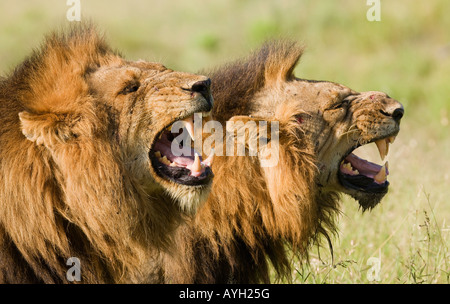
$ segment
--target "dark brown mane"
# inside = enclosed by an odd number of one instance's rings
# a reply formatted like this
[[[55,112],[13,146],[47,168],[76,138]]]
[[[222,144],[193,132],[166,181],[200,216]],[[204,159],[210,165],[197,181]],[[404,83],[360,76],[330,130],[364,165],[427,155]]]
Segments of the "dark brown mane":
[[[224,65],[215,69],[208,73],[212,80],[212,89],[215,102],[213,112],[214,118],[219,121],[225,121],[236,115],[244,115],[250,111],[250,104],[245,101],[250,101],[266,84],[266,75],[272,73],[276,74],[281,73],[285,76],[290,77],[303,52],[303,47],[294,41],[284,40],[275,40],[264,43],[262,47],[246,58]]]

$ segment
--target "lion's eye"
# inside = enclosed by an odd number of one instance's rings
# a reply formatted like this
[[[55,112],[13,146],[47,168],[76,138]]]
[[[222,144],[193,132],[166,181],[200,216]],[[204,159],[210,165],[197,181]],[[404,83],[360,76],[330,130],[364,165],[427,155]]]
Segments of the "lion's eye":
[[[348,105],[349,101],[346,99],[343,100],[333,105],[328,109],[330,110],[334,110],[346,107]]]
[[[129,94],[135,92],[139,89],[141,83],[137,82],[132,81],[134,82],[129,82],[125,87],[120,93],[120,94],[124,95]]]

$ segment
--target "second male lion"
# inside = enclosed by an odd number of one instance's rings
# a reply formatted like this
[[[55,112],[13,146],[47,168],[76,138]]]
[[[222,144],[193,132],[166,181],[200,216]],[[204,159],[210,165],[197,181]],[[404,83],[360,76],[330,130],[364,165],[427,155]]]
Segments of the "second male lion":
[[[388,191],[387,176],[389,172],[387,164],[381,166],[357,157],[352,152],[361,145],[374,143],[378,146],[382,159],[388,152],[389,145],[398,133],[400,121],[404,112],[402,105],[382,92],[357,92],[343,85],[325,81],[313,81],[294,77],[293,71],[303,51],[296,42],[280,41],[265,44],[261,49],[245,59],[220,67],[211,73],[215,103],[212,118],[224,123],[228,120],[257,120],[278,121],[280,125],[279,140],[270,144],[279,146],[279,161],[276,167],[262,167],[258,157],[221,156],[216,158],[213,167],[216,174],[210,197],[193,222],[180,228],[177,235],[177,244],[180,252],[185,253],[177,258],[166,256],[164,267],[167,282],[198,283],[254,283],[270,281],[270,263],[278,276],[289,279],[292,272],[288,253],[289,249],[301,257],[306,257],[309,246],[322,235],[328,238],[330,233],[335,233],[335,218],[339,208],[339,194],[344,193],[354,196],[363,210],[374,208]]]

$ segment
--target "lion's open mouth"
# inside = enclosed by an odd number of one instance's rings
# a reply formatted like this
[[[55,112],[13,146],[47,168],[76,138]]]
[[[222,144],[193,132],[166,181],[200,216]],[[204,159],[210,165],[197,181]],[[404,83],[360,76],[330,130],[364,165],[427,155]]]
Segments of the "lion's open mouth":
[[[173,132],[172,125],[160,132],[149,153],[151,163],[157,174],[176,183],[191,186],[195,186],[207,184],[213,176],[212,171],[210,168],[214,156],[213,152],[205,161],[192,147],[185,147],[185,140],[178,141],[181,135],[192,143],[194,142],[194,115],[182,120],[184,126],[181,132]],[[201,113],[205,116],[209,113]]]
[[[388,162],[381,166],[361,158],[357,156],[353,153],[356,147],[342,160],[339,167],[338,176],[341,183],[344,187],[370,193],[379,193],[386,192],[389,185],[387,178],[389,174],[388,166]],[[395,139],[395,136],[391,136],[373,141],[377,146],[382,161],[388,153],[389,149],[389,144],[393,143]]]

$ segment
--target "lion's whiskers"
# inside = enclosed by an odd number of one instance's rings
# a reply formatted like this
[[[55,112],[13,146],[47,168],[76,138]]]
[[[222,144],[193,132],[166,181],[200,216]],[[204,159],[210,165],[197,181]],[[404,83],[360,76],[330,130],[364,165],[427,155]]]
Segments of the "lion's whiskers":
[[[352,139],[351,140],[351,135],[352,135],[357,132],[359,131],[354,123],[353,125],[351,125],[349,129],[345,132],[342,135],[342,137],[346,136],[347,138],[347,142],[350,143]],[[361,138],[358,138],[358,142],[360,139]]]

